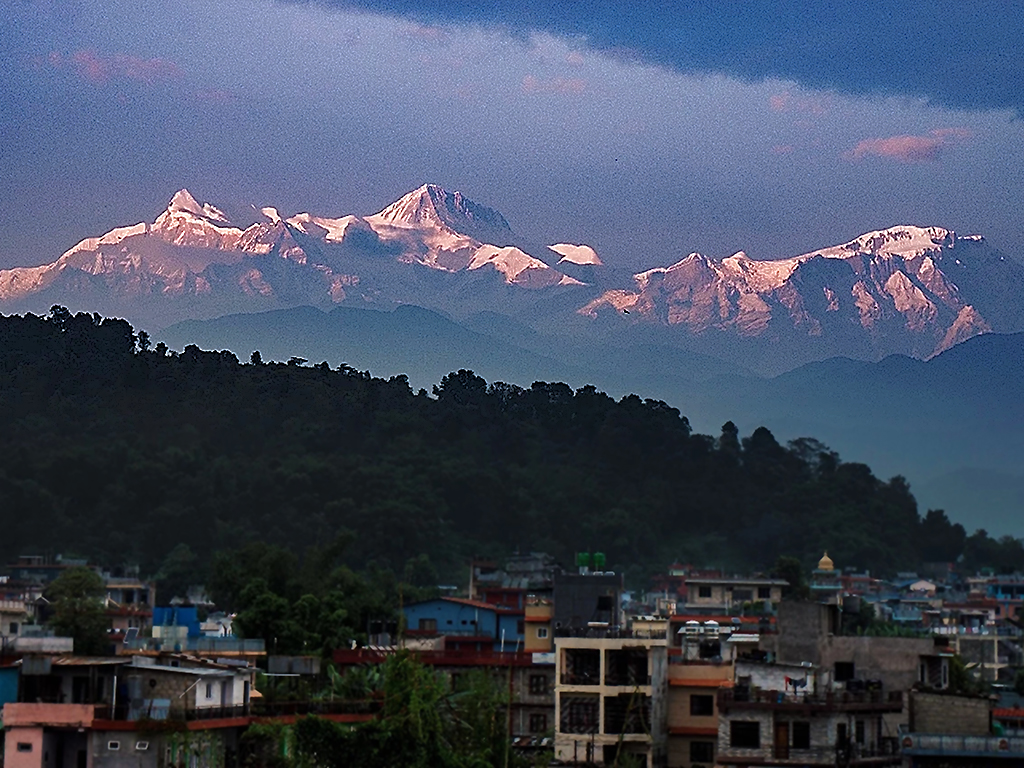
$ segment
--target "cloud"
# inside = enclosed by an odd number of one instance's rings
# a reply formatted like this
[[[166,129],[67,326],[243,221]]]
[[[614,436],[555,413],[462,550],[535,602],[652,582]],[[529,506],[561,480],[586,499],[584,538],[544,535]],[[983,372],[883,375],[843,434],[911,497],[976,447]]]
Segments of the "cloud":
[[[876,157],[892,159],[906,163],[924,162],[937,160],[949,147],[970,136],[970,132],[962,128],[942,128],[933,130],[925,135],[901,135],[882,138],[871,138],[860,141],[847,155],[850,159],[863,159],[869,157]]]
[[[819,116],[827,114],[830,110],[830,100],[827,96],[815,95],[794,95],[790,90],[769,96],[769,109],[774,112],[785,113],[789,112]]]
[[[522,81],[521,87],[523,92],[527,94],[560,94],[564,95],[581,94],[586,90],[587,84],[583,78],[567,78],[557,77],[545,80],[527,74]]]
[[[536,31],[572,38],[607,54],[660,64],[687,73],[720,73],[748,80],[777,79],[795,81],[804,87],[856,94],[911,95],[956,108],[1008,108],[1024,113],[1024,58],[1016,54],[1024,48],[1024,0],[905,0],[899,3],[821,3],[816,0],[752,0],[742,3],[706,3],[695,0],[634,5],[625,12],[620,2],[569,0],[557,3],[536,0],[319,0],[323,5],[388,14],[427,24],[471,24],[503,29],[524,39]]]
[[[179,80],[185,75],[175,62],[157,58],[143,58],[128,54],[103,55],[94,50],[79,50],[67,55],[54,51],[49,54],[44,63],[51,68],[71,71],[81,79],[94,85],[101,85],[118,81],[129,81],[151,85],[158,83]]]
[[[401,36],[419,43],[443,47],[449,45],[451,41],[451,37],[448,31],[439,26],[433,25],[416,24],[400,32]]]

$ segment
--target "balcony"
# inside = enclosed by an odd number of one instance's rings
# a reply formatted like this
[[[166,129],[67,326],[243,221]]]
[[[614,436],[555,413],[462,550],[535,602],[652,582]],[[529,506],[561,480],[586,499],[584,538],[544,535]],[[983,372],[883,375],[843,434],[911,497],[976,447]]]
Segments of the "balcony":
[[[723,689],[718,691],[718,706],[720,711],[727,712],[733,709],[771,709],[799,713],[807,713],[839,711],[885,713],[898,713],[903,711],[903,695],[901,691],[828,692],[823,694],[803,693],[795,694],[781,691],[735,688],[730,690]]]
[[[767,746],[757,750],[740,748],[720,747],[717,756],[717,762],[723,764],[790,766],[833,766],[838,765],[870,767],[877,766],[893,766],[901,764],[902,759],[896,746],[891,740],[878,745],[865,745],[853,744],[843,748],[833,745],[815,746],[805,749],[786,748],[781,750]]]
[[[378,700],[365,700],[265,702],[257,699],[248,705],[204,707],[188,709],[169,706],[169,700],[153,700],[154,706],[138,708],[121,705],[115,706],[95,706],[94,720],[119,722],[146,720],[176,722],[188,722],[248,718],[265,718],[312,715],[370,715],[379,711],[381,704]]]
[[[124,642],[124,648],[129,651],[156,652],[164,651],[221,654],[265,655],[265,642],[261,639],[243,639],[232,637],[185,637],[183,638],[138,638]]]
[[[558,627],[553,630],[554,637],[581,638],[610,639],[667,640],[667,630],[635,630],[628,628],[609,626],[589,626],[587,627]]]

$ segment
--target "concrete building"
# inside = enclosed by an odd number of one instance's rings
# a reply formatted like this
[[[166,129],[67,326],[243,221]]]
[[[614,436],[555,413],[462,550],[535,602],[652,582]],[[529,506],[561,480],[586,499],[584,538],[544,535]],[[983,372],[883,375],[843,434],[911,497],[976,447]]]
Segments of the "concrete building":
[[[692,577],[686,579],[686,612],[700,614],[729,614],[739,611],[745,606],[763,606],[767,604],[775,605],[782,600],[782,590],[788,583],[784,580],[765,578],[715,577]]]
[[[901,691],[886,691],[880,688],[855,692],[834,690],[823,678],[821,667],[809,664],[764,664],[742,661],[736,663],[734,687],[718,691],[719,724],[717,764],[729,766],[767,765],[772,766],[884,766],[900,764],[897,735],[886,731],[884,716],[903,712],[903,696]]]
[[[945,768],[950,765],[965,768],[999,768],[1024,765],[1024,736],[1004,732],[1002,727],[993,727],[993,698],[958,696],[931,692],[915,691],[909,695],[909,725],[900,738],[905,768]]]
[[[636,636],[626,630],[594,628],[587,637],[568,635],[569,631],[556,629],[555,648],[556,665],[555,712],[555,759],[568,763],[614,764],[618,755],[627,754],[641,760],[643,765],[653,767],[666,765],[667,645],[664,637]]]
[[[170,766],[224,766],[230,754],[237,754],[238,737],[251,721],[250,700],[254,670],[248,667],[209,663],[183,657],[143,658],[28,657],[22,660],[18,701],[4,704],[2,716],[5,733],[5,768],[166,768]],[[152,726],[153,721],[167,721],[165,728]]]

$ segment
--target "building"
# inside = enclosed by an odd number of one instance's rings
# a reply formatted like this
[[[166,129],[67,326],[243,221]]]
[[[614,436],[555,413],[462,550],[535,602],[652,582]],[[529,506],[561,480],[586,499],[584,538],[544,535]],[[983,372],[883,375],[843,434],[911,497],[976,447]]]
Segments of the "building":
[[[884,715],[903,712],[903,693],[873,686],[868,690],[839,690],[828,683],[822,669],[812,664],[761,663],[742,661],[736,663],[734,687],[718,691],[719,724],[717,764],[729,766],[773,765],[832,766],[884,766],[900,764],[897,734],[886,730]]]
[[[523,650],[525,629],[524,609],[506,607],[477,600],[453,597],[441,597],[404,606],[405,634],[412,638],[444,638],[444,647],[450,649],[508,651]]]
[[[181,734],[197,731],[220,730],[215,747],[221,754],[196,755],[198,764],[223,764],[225,739],[235,745],[241,729],[249,723],[253,668],[204,662],[184,657],[142,658],[95,658],[66,656],[62,657],[27,657],[21,662],[18,701],[5,704],[2,715],[5,732],[5,768],[96,768],[107,765],[162,766],[176,762],[166,751],[187,741]],[[153,728],[153,720],[182,724],[177,728]],[[212,750],[215,740],[206,739]]]
[[[1002,725],[993,725],[994,701],[988,697],[957,696],[932,692],[914,691],[909,696],[909,722],[900,739],[905,768],[945,768],[952,765],[961,768],[998,768],[1024,765],[1024,736],[1008,733]]]
[[[591,572],[582,567],[580,574],[556,574],[553,581],[554,627],[556,631],[583,632],[594,626],[620,626],[624,625],[621,608],[623,582],[621,574],[610,572]]]
[[[763,608],[765,604],[776,605],[782,600],[782,588],[789,584],[781,579],[729,577],[691,577],[686,579],[686,612],[698,614],[730,614],[756,606]]]
[[[594,628],[584,637],[565,629],[556,629],[555,646],[556,667],[555,708],[555,759],[568,763],[593,763],[599,765],[613,765],[622,752],[638,759],[646,766],[664,766],[666,762],[667,646],[665,637],[652,637],[649,631],[639,637],[628,631],[615,628]]]
[[[445,675],[453,691],[461,690],[467,676],[475,672],[487,673],[508,689],[509,723],[513,747],[521,751],[549,748],[554,724],[555,665],[551,653],[507,652],[494,651],[489,644],[479,649],[446,648],[442,645],[433,650],[419,649],[410,652],[418,661]],[[398,647],[339,649],[333,652],[333,661],[342,670],[349,667],[381,664],[398,652]]]
[[[524,647],[527,652],[534,653],[551,653],[553,649],[553,626],[554,608],[552,600],[541,597],[531,595],[527,597],[524,614],[525,631],[524,640]]]
[[[667,719],[669,768],[707,768],[717,763],[718,724],[719,720],[718,692],[734,687],[736,661],[746,660],[769,661],[770,653],[761,647],[762,643],[770,644],[774,631],[774,622],[759,621],[757,617],[732,622],[729,617],[707,618],[702,621],[696,616],[676,616],[672,618],[668,658],[668,696]]]
[[[716,763],[719,713],[718,706],[718,691],[733,687],[733,666],[730,662],[687,661],[670,657],[668,671],[667,730],[668,734],[667,761],[669,768],[709,768]]]

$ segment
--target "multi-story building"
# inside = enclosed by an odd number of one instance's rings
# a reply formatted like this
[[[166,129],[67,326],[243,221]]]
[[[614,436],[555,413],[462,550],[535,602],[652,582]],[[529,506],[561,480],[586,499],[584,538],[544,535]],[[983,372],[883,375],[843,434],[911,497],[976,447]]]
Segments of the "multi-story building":
[[[639,637],[629,631],[613,627],[594,627],[584,631],[556,629],[555,646],[556,667],[555,710],[555,759],[565,762],[612,765],[626,753],[649,767],[666,765],[667,644],[664,636],[656,637],[654,632],[646,631]]]
[[[165,656],[158,659],[139,657],[88,658],[64,656],[60,657],[26,657],[21,664],[18,700],[4,704],[2,716],[5,733],[5,768],[93,768],[179,766],[224,766],[237,751],[238,737],[253,719],[250,707],[254,670],[248,666],[217,664],[179,656]]]
[[[836,690],[823,680],[822,669],[810,664],[761,664],[743,661],[736,664],[735,687],[718,691],[719,723],[717,764],[729,766],[767,765],[772,766],[884,766],[900,764],[896,734],[885,731],[884,716],[903,712],[903,694],[899,691],[886,691],[880,686],[860,691]]]
[[[746,606],[759,606],[763,607],[765,603],[776,604],[782,599],[782,589],[789,584],[785,580],[766,578],[716,577],[692,577],[686,579],[686,612],[697,614],[731,614],[739,611]]]

